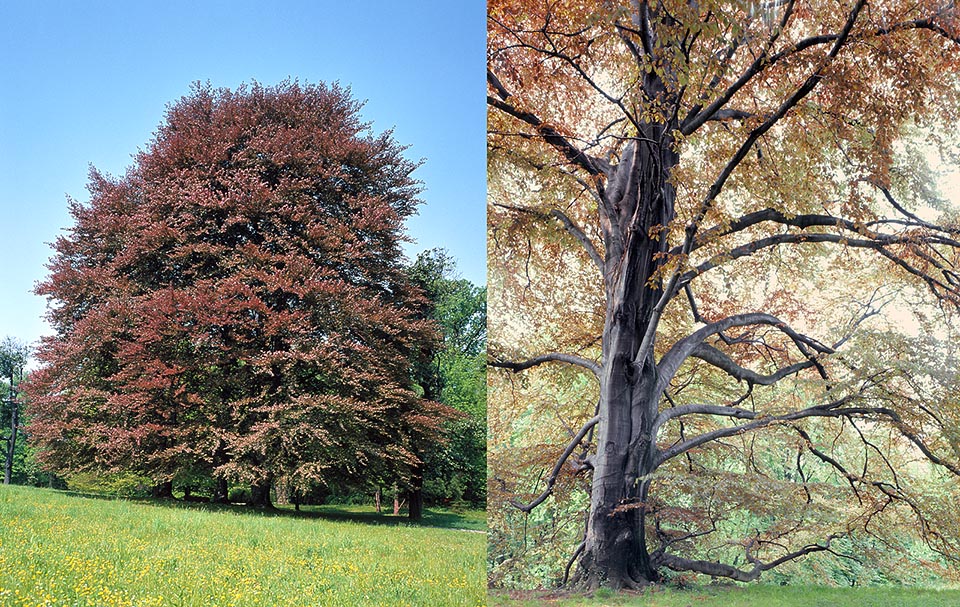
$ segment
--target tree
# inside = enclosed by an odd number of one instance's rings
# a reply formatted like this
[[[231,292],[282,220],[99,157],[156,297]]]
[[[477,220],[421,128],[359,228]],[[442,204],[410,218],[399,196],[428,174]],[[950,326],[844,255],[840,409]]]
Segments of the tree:
[[[577,472],[591,475],[589,513],[583,543],[574,551],[576,584],[630,588],[661,579],[666,568],[746,581],[810,553],[830,553],[839,539],[873,531],[879,516],[904,507],[929,545],[945,555],[956,555],[956,536],[934,530],[931,522],[949,520],[929,510],[900,474],[905,453],[919,454],[952,479],[960,470],[949,436],[952,406],[926,397],[941,390],[920,390],[892,357],[858,365],[857,330],[866,331],[882,296],[868,296],[882,280],[919,285],[909,298],[940,307],[948,329],[960,296],[956,210],[933,220],[927,212],[936,205],[918,167],[929,149],[944,148],[960,111],[960,17],[955,6],[934,1],[830,4],[814,1],[752,2],[534,2],[503,0],[490,3],[488,67],[492,319],[492,366],[518,373],[548,363],[568,364],[596,380],[595,405],[580,409],[539,489],[517,507],[528,513],[547,499],[556,485]],[[829,469],[849,491],[841,519],[811,524],[813,507],[791,514],[781,526],[768,511],[762,527],[737,535],[722,526],[712,498],[737,500],[741,509],[756,506],[765,491],[757,490],[751,501],[716,479],[731,458],[756,464],[744,437],[770,433],[769,446],[802,451],[796,465]],[[701,544],[722,534],[740,552],[722,563]],[[510,469],[513,458],[494,471],[494,482],[511,492]],[[844,451],[830,438],[850,435],[861,447]],[[789,494],[801,496],[813,485],[796,477]],[[709,477],[728,492],[719,494],[693,481]],[[925,373],[931,385],[947,385],[950,375]],[[768,471],[739,481],[753,484],[775,477]],[[889,333],[890,352],[901,350]]]
[[[10,484],[13,472],[14,459],[18,444],[18,439],[21,426],[20,416],[22,403],[19,398],[19,384],[24,380],[24,373],[30,350],[27,345],[11,337],[6,337],[0,344],[0,376],[7,382],[4,401],[5,411],[9,417],[9,434],[1,439],[6,443],[4,451],[5,460],[4,475],[4,484]]]
[[[273,88],[254,84],[234,91],[199,85],[168,109],[165,121],[122,179],[91,171],[89,204],[69,203],[76,224],[55,243],[49,276],[36,290],[50,301],[48,317],[57,334],[44,341],[37,355],[42,365],[31,384],[30,431],[43,462],[57,471],[133,471],[152,478],[168,496],[173,482],[191,483],[204,476],[215,480],[215,499],[226,499],[228,481],[251,485],[254,503],[268,505],[273,484],[304,491],[314,486],[388,475],[406,482],[419,461],[413,453],[434,440],[446,410],[416,395],[411,379],[412,367],[436,339],[433,325],[415,314],[424,302],[406,275],[399,243],[405,238],[402,222],[416,211],[418,186],[410,175],[417,165],[405,160],[389,132],[375,136],[358,116],[360,106],[343,87],[285,82]]]
[[[416,370],[417,382],[423,390],[425,398],[436,400],[462,413],[461,418],[449,421],[446,428],[446,441],[433,445],[425,451],[424,481],[435,497],[469,501],[475,504],[485,504],[486,466],[486,289],[457,276],[455,260],[443,249],[426,250],[418,256],[410,270],[411,277],[424,291],[430,303],[428,314],[441,328],[442,340],[432,358]]]

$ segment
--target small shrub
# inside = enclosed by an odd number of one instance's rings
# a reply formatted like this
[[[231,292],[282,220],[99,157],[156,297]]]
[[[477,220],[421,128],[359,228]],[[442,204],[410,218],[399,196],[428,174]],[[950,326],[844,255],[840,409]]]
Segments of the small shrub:
[[[228,499],[231,503],[248,503],[252,501],[252,493],[249,487],[243,486],[229,488]]]
[[[85,493],[93,493],[126,498],[144,498],[150,496],[153,483],[150,479],[130,473],[118,474],[99,474],[92,472],[74,474],[67,481],[67,486],[69,490]]]

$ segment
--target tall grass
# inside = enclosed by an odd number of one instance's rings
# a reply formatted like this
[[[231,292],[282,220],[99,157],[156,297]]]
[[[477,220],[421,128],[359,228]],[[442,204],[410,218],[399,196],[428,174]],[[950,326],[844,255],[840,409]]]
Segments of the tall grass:
[[[14,607],[191,607],[405,605],[482,605],[485,601],[485,535],[456,530],[394,525],[376,525],[346,520],[312,519],[174,508],[139,503],[82,498],[46,490],[18,487],[0,487],[0,605]]]

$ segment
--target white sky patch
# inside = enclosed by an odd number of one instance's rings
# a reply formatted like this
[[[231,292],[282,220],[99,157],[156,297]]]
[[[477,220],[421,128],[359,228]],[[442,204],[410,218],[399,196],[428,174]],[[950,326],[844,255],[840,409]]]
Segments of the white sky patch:
[[[945,173],[939,177],[937,184],[940,191],[947,200],[956,208],[960,208],[960,169],[956,169]]]

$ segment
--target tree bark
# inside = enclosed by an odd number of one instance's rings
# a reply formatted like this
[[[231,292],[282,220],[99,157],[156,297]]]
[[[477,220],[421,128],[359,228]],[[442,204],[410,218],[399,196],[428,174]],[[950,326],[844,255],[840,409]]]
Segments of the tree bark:
[[[606,307],[600,389],[598,437],[591,491],[591,504],[584,547],[573,583],[591,589],[599,586],[636,588],[660,579],[648,551],[645,533],[649,476],[656,464],[654,426],[660,397],[652,345],[639,352],[650,324],[656,323],[655,308],[663,292],[656,276],[668,239],[657,235],[674,219],[675,191],[668,178],[678,161],[669,133],[673,131],[662,124],[646,125],[639,139],[627,144],[619,165],[610,173],[601,208],[601,224],[604,228]],[[659,83],[648,83],[654,90]]]
[[[215,485],[213,494],[211,498],[212,503],[224,504],[229,503],[228,492],[228,484],[226,478],[218,477],[215,480]]]
[[[152,497],[159,499],[173,499],[173,485],[172,481],[165,481],[157,484],[152,488]]]
[[[423,505],[423,468],[422,464],[418,464],[412,471],[411,484],[411,488],[407,491],[406,500],[408,504],[408,519],[418,521],[422,519]]]
[[[271,499],[271,482],[269,480],[251,484],[251,505],[263,508],[272,508],[273,506]]]

